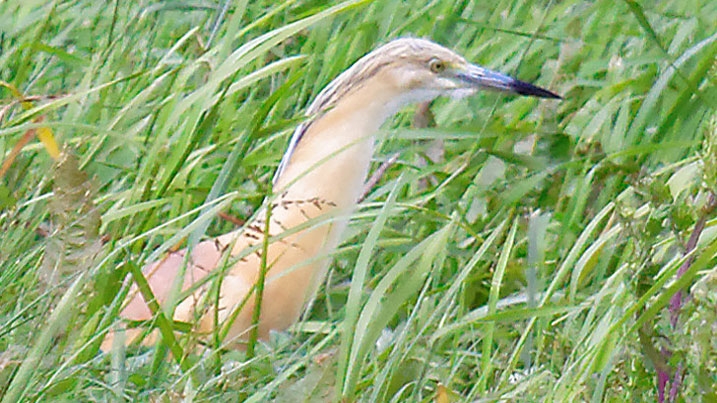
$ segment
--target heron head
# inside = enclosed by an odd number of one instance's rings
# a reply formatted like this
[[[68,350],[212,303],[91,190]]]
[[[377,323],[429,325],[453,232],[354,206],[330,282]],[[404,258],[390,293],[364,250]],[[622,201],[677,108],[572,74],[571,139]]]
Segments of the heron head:
[[[393,41],[377,49],[366,57],[374,58],[373,62],[382,67],[382,74],[387,74],[406,99],[406,103],[430,100],[438,96],[461,97],[472,94],[479,90],[492,90],[528,96],[559,99],[559,95],[529,83],[521,81],[504,74],[467,62],[462,56],[451,50],[428,40],[409,38],[402,38]]]
[[[447,48],[428,40],[415,38],[398,38],[370,52],[357,61],[322,90],[307,110],[307,115],[314,116],[332,108],[342,100],[354,94],[369,83],[377,84],[389,104],[386,109],[395,112],[406,104],[431,100],[439,96],[462,97],[483,89],[494,90],[528,96],[560,99],[558,95],[544,89],[468,62],[459,54]]]

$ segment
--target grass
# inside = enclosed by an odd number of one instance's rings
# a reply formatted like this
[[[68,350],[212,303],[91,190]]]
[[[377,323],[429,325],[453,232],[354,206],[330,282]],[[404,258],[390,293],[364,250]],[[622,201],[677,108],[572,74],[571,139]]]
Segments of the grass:
[[[20,149],[0,181],[0,391],[4,401],[196,400],[304,401],[717,401],[717,351],[714,193],[717,186],[717,2],[700,0],[626,1],[348,2],[289,1],[285,2],[114,2],[10,0],[0,4],[0,151],[4,160],[39,128],[47,127],[78,162],[56,163],[34,139]],[[296,330],[259,347],[252,359],[213,347],[195,354],[187,334],[156,348],[98,353],[99,342],[114,320],[126,292],[121,279],[176,245],[232,230],[235,225],[216,216],[220,212],[247,219],[260,204],[289,137],[307,104],[331,79],[376,45],[401,35],[428,37],[457,50],[470,60],[551,89],[565,97],[560,103],[486,93],[460,101],[440,99],[433,104],[437,128],[410,129],[411,107],[392,120],[381,133],[375,166],[399,152],[399,157],[360,205],[320,295]],[[425,165],[420,162],[432,144],[442,146],[445,158]],[[10,85],[33,102],[23,110]]]

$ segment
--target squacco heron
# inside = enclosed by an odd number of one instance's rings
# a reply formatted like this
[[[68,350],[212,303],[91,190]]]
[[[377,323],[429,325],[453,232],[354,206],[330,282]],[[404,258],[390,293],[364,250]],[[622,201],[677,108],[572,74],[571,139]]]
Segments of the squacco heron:
[[[439,96],[463,97],[484,89],[545,98],[561,98],[553,92],[470,63],[456,53],[429,40],[402,38],[390,42],[365,55],[324,88],[308,108],[306,121],[296,129],[274,177],[274,197],[269,215],[264,207],[245,228],[196,244],[188,258],[186,250],[171,253],[160,261],[150,264],[143,270],[158,301],[163,304],[178,273],[184,272],[183,287],[184,291],[220,266],[229,265],[220,287],[219,301],[207,301],[205,285],[177,305],[174,315],[176,321],[195,323],[197,332],[210,333],[218,318],[220,324],[232,319],[226,345],[241,347],[248,337],[256,302],[255,287],[263,266],[265,275],[258,325],[258,337],[265,340],[272,330],[285,330],[297,321],[308,298],[313,295],[325,277],[331,254],[335,249],[362,192],[374,151],[374,136],[384,122],[408,104],[429,101]],[[133,289],[120,316],[135,321],[151,319],[151,313],[141,295]],[[262,248],[256,248],[265,238],[265,227],[272,239],[262,266]],[[140,335],[140,329],[127,329],[126,343]],[[104,347],[110,348],[112,333],[105,340]],[[252,247],[256,250],[249,254],[241,252]]]

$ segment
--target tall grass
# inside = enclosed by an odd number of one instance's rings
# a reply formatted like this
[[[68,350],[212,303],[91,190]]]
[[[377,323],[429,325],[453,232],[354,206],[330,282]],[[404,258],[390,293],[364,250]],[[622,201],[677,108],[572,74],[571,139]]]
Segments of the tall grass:
[[[325,400],[392,401],[715,401],[717,352],[714,193],[717,182],[717,2],[700,0],[636,1],[487,1],[381,2],[257,1],[115,2],[10,0],[0,3],[0,98],[0,154],[4,159],[29,130],[47,126],[77,157],[80,170],[90,175],[82,206],[61,208],[54,201],[74,185],[58,189],[55,164],[38,142],[25,145],[0,183],[0,392],[6,401],[176,400],[319,401]],[[116,318],[127,288],[122,281],[127,274],[175,247],[236,228],[217,212],[248,219],[260,204],[289,137],[309,101],[334,77],[375,46],[397,36],[427,37],[457,50],[471,60],[561,93],[560,102],[483,93],[462,101],[439,99],[433,105],[437,128],[411,129],[412,108],[396,116],[380,134],[376,167],[398,152],[399,157],[362,202],[331,268],[329,279],[303,320],[289,334],[278,334],[249,361],[240,353],[212,347],[198,351],[190,334],[179,335],[169,357],[165,347],[98,352],[99,342]],[[94,209],[103,245],[66,271],[67,257],[94,241],[80,226],[88,205]],[[24,111],[7,87],[17,87],[35,106]],[[439,143],[445,158],[425,165],[427,149]],[[50,254],[59,239],[66,248]]]

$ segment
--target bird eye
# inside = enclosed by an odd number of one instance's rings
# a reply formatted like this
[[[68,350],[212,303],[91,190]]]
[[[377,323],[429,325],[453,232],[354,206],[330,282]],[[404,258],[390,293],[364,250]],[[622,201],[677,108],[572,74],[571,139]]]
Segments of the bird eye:
[[[446,68],[446,67],[445,63],[441,60],[436,58],[434,58],[429,61],[429,67],[432,72],[438,74],[438,73],[442,73]]]

